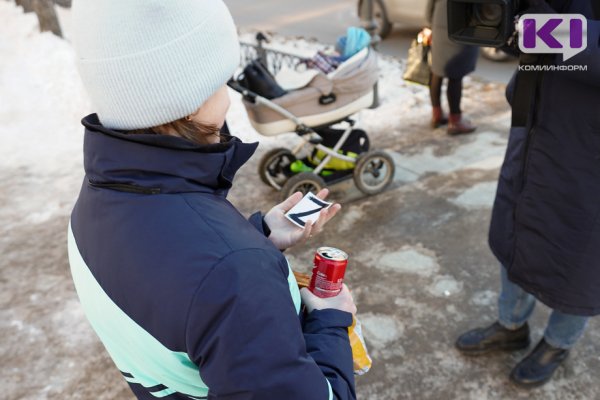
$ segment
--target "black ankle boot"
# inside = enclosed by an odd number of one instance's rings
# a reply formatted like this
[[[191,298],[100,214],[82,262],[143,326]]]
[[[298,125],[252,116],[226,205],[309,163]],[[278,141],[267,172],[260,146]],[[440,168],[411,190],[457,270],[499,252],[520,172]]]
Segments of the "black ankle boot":
[[[530,354],[517,364],[510,374],[511,381],[520,386],[525,388],[540,386],[549,381],[560,364],[567,358],[569,351],[564,349],[556,348],[550,345],[543,339],[542,339]]]
[[[467,355],[478,355],[497,350],[517,350],[526,348],[530,345],[529,332],[529,327],[527,323],[521,327],[515,330],[509,330],[496,322],[488,327],[475,329],[462,334],[457,340],[455,345],[458,350]]]

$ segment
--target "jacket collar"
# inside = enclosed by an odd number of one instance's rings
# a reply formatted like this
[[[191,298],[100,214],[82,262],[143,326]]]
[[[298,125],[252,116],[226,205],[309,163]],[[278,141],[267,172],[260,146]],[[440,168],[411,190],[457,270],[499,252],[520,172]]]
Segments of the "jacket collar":
[[[245,144],[235,137],[231,137],[224,143],[209,145],[198,145],[181,138],[163,135],[147,134],[128,134],[103,127],[94,113],[82,119],[82,124],[86,127],[84,141],[84,166],[87,178],[91,183],[109,187],[127,187],[150,188],[156,193],[211,192],[226,195],[239,168],[250,158],[257,148],[258,143]]]

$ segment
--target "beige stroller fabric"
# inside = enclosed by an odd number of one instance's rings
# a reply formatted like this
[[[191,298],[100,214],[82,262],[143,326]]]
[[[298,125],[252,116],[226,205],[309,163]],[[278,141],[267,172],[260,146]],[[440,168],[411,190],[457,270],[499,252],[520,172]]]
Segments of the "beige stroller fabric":
[[[297,117],[306,125],[312,127],[326,125],[340,120],[370,106],[373,102],[373,87],[378,78],[377,55],[368,49],[364,49],[338,67],[335,71],[328,75],[320,72],[312,78],[306,87],[291,91],[281,97],[270,100]],[[252,124],[259,133],[268,136],[294,131],[297,125],[291,120],[262,104],[255,104],[243,101]],[[320,99],[324,96],[335,96],[335,101],[328,104],[321,104]]]

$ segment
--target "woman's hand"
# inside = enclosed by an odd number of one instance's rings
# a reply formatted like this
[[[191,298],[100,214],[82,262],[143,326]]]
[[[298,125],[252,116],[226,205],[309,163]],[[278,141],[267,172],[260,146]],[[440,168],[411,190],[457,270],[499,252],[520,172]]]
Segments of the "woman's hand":
[[[418,40],[420,40],[424,46],[431,46],[432,40],[432,31],[430,28],[426,27],[418,34]]]
[[[344,283],[341,291],[336,297],[322,298],[315,295],[306,288],[301,289],[300,292],[303,302],[306,306],[308,313],[312,312],[314,310],[331,309],[335,309],[348,312],[355,316],[357,309],[355,305],[351,294],[347,286]]]
[[[278,249],[283,250],[305,241],[309,238],[321,232],[324,226],[341,208],[341,204],[333,204],[330,208],[321,210],[317,221],[308,221],[303,229],[292,223],[285,217],[285,213],[295,206],[303,197],[302,193],[296,192],[283,202],[275,206],[265,215],[264,220],[271,231],[269,238],[275,245]],[[328,189],[322,189],[316,196],[324,200],[329,193]]]

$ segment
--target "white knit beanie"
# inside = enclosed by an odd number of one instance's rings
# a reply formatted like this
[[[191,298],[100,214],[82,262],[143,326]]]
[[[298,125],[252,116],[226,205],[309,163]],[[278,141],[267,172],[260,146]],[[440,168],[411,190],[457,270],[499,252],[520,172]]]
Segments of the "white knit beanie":
[[[78,60],[79,72],[100,120],[107,128],[127,130],[151,127],[177,120],[193,113],[218,89],[223,86],[232,75],[239,63],[239,45],[235,27],[231,15],[222,0],[75,0],[73,6],[73,38]]]

